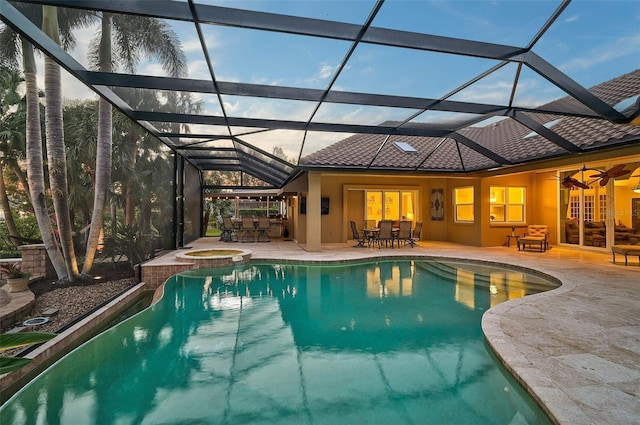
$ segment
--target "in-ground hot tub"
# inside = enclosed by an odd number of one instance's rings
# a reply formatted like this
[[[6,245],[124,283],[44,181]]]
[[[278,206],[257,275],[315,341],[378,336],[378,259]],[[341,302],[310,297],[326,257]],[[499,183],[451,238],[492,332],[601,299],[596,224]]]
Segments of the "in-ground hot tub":
[[[245,263],[251,258],[251,251],[242,249],[223,249],[211,248],[209,249],[199,249],[177,252],[175,255],[176,259],[194,264],[194,268],[202,268],[217,267],[232,266]]]

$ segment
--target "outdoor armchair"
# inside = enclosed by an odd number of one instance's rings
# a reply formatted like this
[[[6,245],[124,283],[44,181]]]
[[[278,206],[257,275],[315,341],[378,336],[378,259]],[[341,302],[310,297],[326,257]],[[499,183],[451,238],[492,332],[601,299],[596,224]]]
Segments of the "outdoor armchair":
[[[358,243],[353,247],[365,247],[365,242],[367,242],[366,237],[365,239],[364,233],[361,235],[357,228],[356,224],[354,221],[350,221],[350,226],[352,233],[352,239]]]
[[[518,238],[518,250],[524,250],[528,244],[529,248],[531,248],[534,246],[539,246],[539,249],[542,253],[548,249],[548,233],[549,233],[547,225],[529,225],[526,232],[523,237]]]

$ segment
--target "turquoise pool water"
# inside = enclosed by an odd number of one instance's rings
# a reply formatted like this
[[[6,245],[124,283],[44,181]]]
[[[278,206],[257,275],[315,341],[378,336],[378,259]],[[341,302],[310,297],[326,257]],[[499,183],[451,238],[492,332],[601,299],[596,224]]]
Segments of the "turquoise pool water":
[[[494,304],[554,287],[535,275],[466,263],[447,263],[405,260],[393,260],[335,265],[304,265],[255,263],[236,268],[199,270],[172,277],[166,284],[164,297],[155,305],[121,323],[73,351],[24,388],[0,408],[0,424],[440,424],[546,424],[551,423],[493,357],[484,341],[480,323],[482,314]]]

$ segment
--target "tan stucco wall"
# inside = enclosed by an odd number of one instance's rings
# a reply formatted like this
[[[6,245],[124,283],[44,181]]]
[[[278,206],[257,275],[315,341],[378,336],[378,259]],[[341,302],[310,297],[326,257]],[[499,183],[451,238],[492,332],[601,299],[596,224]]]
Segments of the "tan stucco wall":
[[[424,221],[426,226],[429,212],[426,208],[424,197],[427,182],[424,178],[403,176],[349,175],[336,175],[324,174],[322,180],[322,196],[331,198],[330,214],[322,217],[322,234],[324,243],[341,242],[351,239],[351,231],[349,225],[350,220],[355,221],[359,229],[363,227],[363,221],[365,216],[364,205],[364,189],[373,190],[377,189],[386,190],[414,190],[419,192],[416,211],[415,221]]]
[[[330,198],[330,213],[320,217],[322,243],[342,243],[351,239],[350,220],[354,220],[361,229],[364,218],[364,190],[413,190],[418,192],[415,221],[424,221],[422,240],[446,241],[475,246],[498,246],[506,244],[506,236],[511,233],[511,226],[491,222],[489,212],[490,186],[522,186],[526,188],[526,222],[516,228],[516,234],[523,235],[528,224],[544,224],[549,226],[550,243],[554,245],[559,243],[560,220],[558,216],[558,183],[555,163],[552,170],[526,170],[508,175],[476,177],[449,177],[408,175],[341,173],[321,172],[321,196]],[[468,186],[474,187],[475,208],[474,212],[475,220],[473,224],[454,223],[453,189]],[[431,189],[444,189],[444,221],[431,221]],[[631,197],[638,197],[629,190],[634,180],[628,183],[624,195],[616,197],[617,220],[621,214],[630,215]],[[297,215],[298,209],[296,206],[295,239],[304,244],[307,231],[307,215]],[[625,162],[633,169],[640,165],[637,155],[617,160]],[[290,187],[303,187],[307,180],[304,174]],[[629,217],[622,221],[629,226]],[[299,192],[300,195],[306,196],[306,192]],[[574,166],[580,169],[582,164]]]
[[[524,173],[516,175],[488,178],[451,178],[412,176],[340,174],[322,173],[321,188],[322,196],[330,199],[330,214],[321,216],[322,243],[341,243],[351,239],[350,220],[355,221],[360,229],[363,225],[364,215],[364,190],[386,189],[403,190],[414,190],[418,192],[416,216],[415,221],[423,221],[424,225],[422,236],[422,240],[448,241],[475,246],[486,246],[503,245],[510,230],[510,226],[491,224],[488,213],[489,187],[493,185],[516,186],[521,185],[527,187],[528,223],[554,226],[549,217],[555,221],[555,182],[552,177],[547,181],[547,176],[536,178],[534,173]],[[474,224],[455,223],[453,215],[453,192],[455,188],[473,186],[476,200]],[[431,189],[444,189],[444,221],[431,221]],[[303,215],[295,214],[295,238],[298,243],[306,243],[307,221],[308,214]],[[553,195],[537,200],[536,185],[543,187],[549,186],[545,191]],[[298,196],[294,209],[297,213],[300,199]],[[517,230],[520,234],[524,232],[524,227]],[[300,192],[300,196],[307,196],[307,192]]]

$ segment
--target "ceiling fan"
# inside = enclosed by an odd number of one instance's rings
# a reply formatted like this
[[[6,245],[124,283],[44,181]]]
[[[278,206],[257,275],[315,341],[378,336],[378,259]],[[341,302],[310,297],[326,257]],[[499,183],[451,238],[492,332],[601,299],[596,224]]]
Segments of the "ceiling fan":
[[[599,185],[602,187],[606,186],[610,179],[615,179],[630,173],[630,170],[624,170],[625,164],[619,164],[607,170],[602,170],[594,168],[587,168],[585,164],[581,169],[572,174],[567,176],[562,179],[561,184],[565,187],[570,189],[575,188],[589,189],[591,185],[600,180]],[[573,177],[576,174],[581,171],[583,172],[590,171],[596,171],[599,173],[588,176],[594,180],[587,182],[583,182]]]
[[[562,186],[569,189],[576,188],[589,189],[590,186],[588,184],[584,183],[573,177],[573,175],[569,175],[569,176],[564,177],[561,182]]]
[[[569,189],[579,188],[586,189],[590,189],[590,184],[581,181],[574,177],[577,173],[586,171],[590,170],[597,171],[601,170],[587,168],[585,164],[581,169],[574,172],[568,175],[561,180],[562,186]]]
[[[596,179],[588,184],[592,184],[599,180],[600,180],[599,185],[602,187],[606,186],[610,179],[614,179],[625,175],[630,173],[632,170],[624,170],[625,164],[619,164],[605,171],[596,170],[600,173],[589,176]]]

